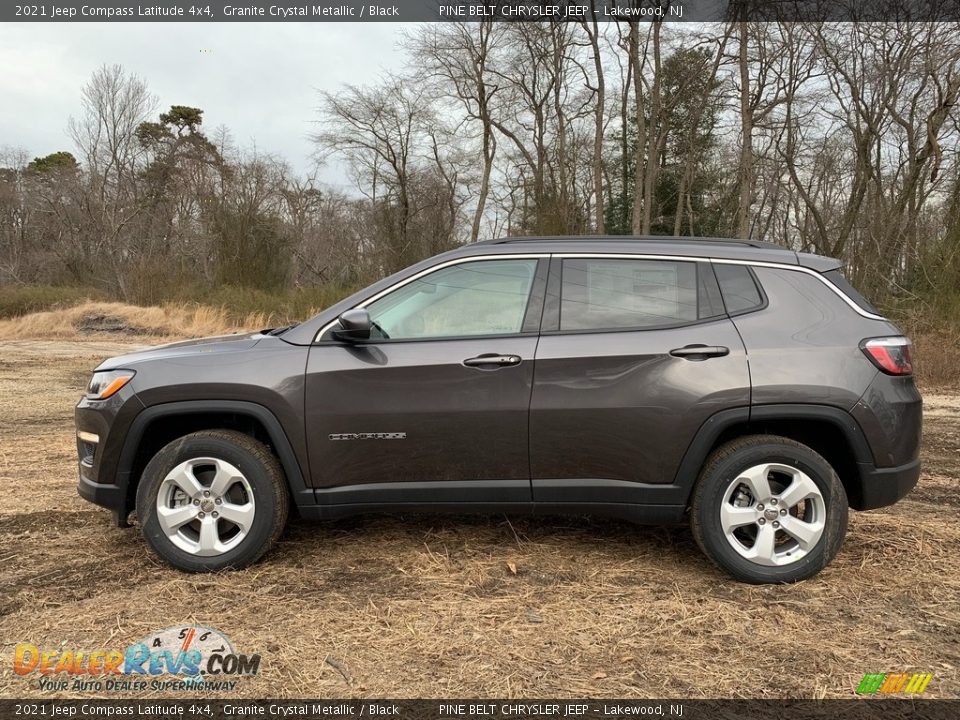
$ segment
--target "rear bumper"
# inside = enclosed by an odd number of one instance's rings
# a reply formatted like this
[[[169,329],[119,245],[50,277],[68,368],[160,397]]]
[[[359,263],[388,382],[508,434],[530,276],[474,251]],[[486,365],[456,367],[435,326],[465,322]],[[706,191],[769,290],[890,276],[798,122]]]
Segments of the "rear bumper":
[[[877,468],[869,463],[859,463],[860,477],[859,497],[850,499],[852,507],[857,510],[871,510],[892,505],[908,494],[917,485],[921,468],[919,458],[905,464],[889,468]]]
[[[913,376],[892,376],[878,372],[865,393],[851,410],[851,414],[860,427],[870,449],[869,456],[857,452],[860,483],[848,493],[851,507],[858,510],[866,510],[889,506],[907,495],[917,484],[920,473],[919,452],[922,434],[922,398],[916,387]]]

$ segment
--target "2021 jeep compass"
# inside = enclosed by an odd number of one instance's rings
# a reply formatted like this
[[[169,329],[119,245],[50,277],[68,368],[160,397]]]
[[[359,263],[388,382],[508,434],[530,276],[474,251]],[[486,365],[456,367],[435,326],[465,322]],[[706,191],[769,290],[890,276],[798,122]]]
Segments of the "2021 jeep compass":
[[[133,511],[152,549],[176,567],[197,572],[245,566],[263,555],[282,531],[291,503],[302,516],[319,519],[390,510],[570,513],[614,516],[642,523],[674,523],[689,518],[696,541],[711,560],[738,579],[754,583],[795,581],[815,574],[834,557],[846,533],[849,506],[860,511],[892,504],[917,484],[922,404],[912,376],[910,343],[842,278],[837,261],[752,241],[602,237],[503,239],[471,244],[412,266],[289,328],[178,343],[105,360],[76,409],[81,496],[113,510],[118,525],[126,526]]]

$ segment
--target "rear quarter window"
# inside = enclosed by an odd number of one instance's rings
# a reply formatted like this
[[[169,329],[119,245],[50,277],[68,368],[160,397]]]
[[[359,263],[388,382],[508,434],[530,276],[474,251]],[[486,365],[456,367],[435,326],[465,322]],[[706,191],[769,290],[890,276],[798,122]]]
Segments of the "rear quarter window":
[[[748,312],[764,306],[765,298],[751,270],[746,266],[715,263],[714,268],[720,289],[727,312],[732,315]]]
[[[866,311],[875,314],[879,314],[879,312],[862,294],[857,291],[843,275],[839,269],[835,269],[823,273],[823,276],[850,298],[857,306]]]

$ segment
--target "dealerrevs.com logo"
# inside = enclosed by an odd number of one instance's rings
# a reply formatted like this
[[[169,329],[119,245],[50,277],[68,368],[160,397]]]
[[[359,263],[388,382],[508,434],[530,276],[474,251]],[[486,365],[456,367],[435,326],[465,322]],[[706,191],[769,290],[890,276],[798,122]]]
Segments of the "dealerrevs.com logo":
[[[256,675],[259,671],[261,655],[237,653],[228,637],[216,629],[197,625],[171,627],[152,633],[123,649],[99,649],[90,651],[68,648],[50,649],[23,642],[16,646],[13,667],[15,674],[30,677],[37,676],[38,689],[47,691],[138,692],[153,690],[212,691],[234,691],[239,683],[238,677]]]

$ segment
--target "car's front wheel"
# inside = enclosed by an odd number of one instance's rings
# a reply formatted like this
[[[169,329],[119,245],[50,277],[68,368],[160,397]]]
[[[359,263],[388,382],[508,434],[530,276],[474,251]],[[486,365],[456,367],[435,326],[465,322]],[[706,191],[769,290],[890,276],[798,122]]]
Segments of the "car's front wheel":
[[[847,497],[836,472],[824,458],[807,446],[787,438],[770,435],[755,435],[736,439],[717,449],[706,462],[695,488],[691,505],[691,527],[698,545],[711,560],[738,580],[755,584],[793,582],[811,577],[828,564],[836,554],[846,534],[848,515]]]
[[[137,490],[137,513],[144,537],[158,555],[175,567],[192,572],[206,572],[229,568],[240,568],[255,562],[271,547],[285,526],[289,507],[289,501],[282,470],[277,460],[265,446],[253,438],[235,431],[213,430],[193,433],[173,441],[160,450],[146,466]]]

